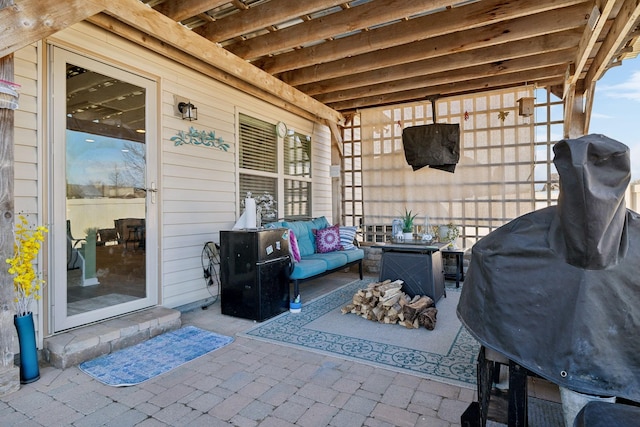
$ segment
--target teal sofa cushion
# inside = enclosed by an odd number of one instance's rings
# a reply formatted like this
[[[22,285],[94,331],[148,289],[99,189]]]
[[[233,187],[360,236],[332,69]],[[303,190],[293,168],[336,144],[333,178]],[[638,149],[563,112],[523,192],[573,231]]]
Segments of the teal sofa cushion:
[[[316,218],[311,221],[312,223],[312,228],[319,229],[323,229],[329,226],[330,225],[326,217],[322,216],[323,217]]]
[[[292,229],[297,239],[299,249],[301,258],[313,254],[315,251],[315,238],[312,232],[311,232],[313,225],[312,221],[294,221],[292,222],[285,222],[287,228]]]
[[[364,250],[362,249],[354,249],[350,250],[344,250],[337,252],[344,255],[347,257],[347,262],[351,262],[356,261],[360,259],[364,259]]]
[[[324,272],[327,270],[327,266],[326,262],[320,259],[312,259],[304,258],[299,262],[294,263],[294,268],[290,276],[290,279],[304,279]]]
[[[341,267],[347,263],[347,256],[342,253],[338,251],[331,252],[314,254],[305,257],[305,259],[320,260],[326,263],[326,269],[329,270]]]

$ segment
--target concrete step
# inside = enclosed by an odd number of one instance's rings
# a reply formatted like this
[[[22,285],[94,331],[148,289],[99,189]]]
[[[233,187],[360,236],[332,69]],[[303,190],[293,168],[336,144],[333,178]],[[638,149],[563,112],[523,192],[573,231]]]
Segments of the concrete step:
[[[44,339],[42,357],[54,367],[61,369],[77,365],[83,362],[136,344],[163,333],[181,328],[181,311],[162,307],[154,307],[148,309],[111,319],[98,323],[66,331]]]

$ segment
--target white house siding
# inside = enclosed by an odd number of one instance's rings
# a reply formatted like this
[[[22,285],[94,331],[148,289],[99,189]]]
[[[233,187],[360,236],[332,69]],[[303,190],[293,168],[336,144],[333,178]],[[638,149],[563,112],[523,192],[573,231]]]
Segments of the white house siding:
[[[14,192],[16,213],[28,215],[30,220],[34,222],[39,220],[38,213],[38,162],[39,154],[38,149],[39,143],[38,122],[37,83],[38,76],[37,57],[37,50],[35,45],[31,45],[17,52],[14,57],[15,81],[21,85],[19,103],[19,109],[15,111],[14,146],[15,166],[14,164],[15,181]]]
[[[330,173],[331,159],[331,147],[330,143],[331,139],[330,130],[325,126],[315,126],[311,141],[315,142],[312,146],[312,157],[313,161],[312,170],[312,175],[314,180],[312,188],[313,212],[314,217],[325,216],[330,222],[333,216],[332,213],[332,190]],[[327,141],[322,144],[317,143],[319,141]]]
[[[144,75],[157,81],[159,94],[158,153],[158,191],[157,195],[159,246],[158,275],[160,283],[160,304],[169,307],[177,307],[212,297],[205,286],[201,265],[201,250],[207,240],[219,241],[219,230],[232,228],[241,211],[237,203],[237,114],[259,112],[261,117],[275,124],[281,120],[300,133],[312,135],[313,147],[312,165],[313,179],[313,214],[331,216],[331,184],[329,176],[330,156],[330,133],[326,126],[314,123],[252,97],[87,23],[80,23],[51,37],[51,42],[116,66]],[[24,85],[30,78],[28,93],[32,93],[29,110],[19,112],[17,121],[24,129],[16,129],[16,196],[18,209],[38,211],[38,196],[43,190],[38,190],[37,178],[44,165],[37,166],[35,104],[37,59],[34,46],[18,52],[18,56],[26,62],[20,68],[33,70],[30,76],[21,77],[20,83]],[[231,146],[227,152],[215,148],[189,145],[177,146],[169,139],[180,131],[188,131],[191,125],[198,130],[213,131]],[[174,114],[175,95],[188,99],[198,107],[198,120],[193,122],[183,121]],[[28,137],[30,142],[24,144],[17,142]],[[217,293],[215,286],[209,291]]]
[[[38,119],[40,110],[37,96],[39,71],[37,58],[38,52],[35,44],[24,48],[14,54],[14,81],[20,85],[19,109],[15,110],[14,123],[14,208],[16,215],[24,214],[32,224],[40,224],[44,222],[44,217],[41,213],[42,209],[38,195],[41,190],[40,181],[41,171],[38,167],[39,161],[42,157],[41,148],[41,136],[38,132]],[[43,319],[41,315],[42,300],[31,306],[34,316],[34,322],[37,330],[43,330]],[[43,260],[41,253],[38,269],[45,270]],[[14,342],[14,351],[17,352],[17,338]],[[42,278],[47,279],[46,273]]]

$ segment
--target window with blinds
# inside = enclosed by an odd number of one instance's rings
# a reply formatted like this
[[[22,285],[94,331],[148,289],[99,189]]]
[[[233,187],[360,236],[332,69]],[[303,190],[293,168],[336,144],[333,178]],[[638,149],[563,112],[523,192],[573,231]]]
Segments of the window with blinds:
[[[261,200],[271,197],[275,199],[278,210],[262,213],[262,217],[265,222],[283,217],[289,219],[306,218],[311,217],[311,136],[295,133],[286,136],[282,141],[282,153],[283,165],[279,168],[278,161],[279,149],[277,133],[275,125],[240,113],[239,118],[239,200],[240,206],[249,191],[259,204]],[[283,216],[278,211],[285,212]]]
[[[285,217],[292,220],[297,219],[311,218],[311,183],[303,181],[288,179],[284,179],[285,189],[284,193],[285,203]]]
[[[287,136],[284,140],[285,149],[284,152],[285,174],[290,176],[305,177],[311,177],[311,137],[296,133],[291,136]]]
[[[284,181],[284,201],[285,217],[289,219],[302,219],[311,217],[311,137],[297,133],[293,133],[293,135],[287,135],[284,140],[284,164],[285,168],[284,172],[287,177]]]
[[[239,168],[265,172],[277,173],[278,169],[277,160],[277,139],[275,125],[240,113],[240,129],[239,136],[240,140],[239,161]]]

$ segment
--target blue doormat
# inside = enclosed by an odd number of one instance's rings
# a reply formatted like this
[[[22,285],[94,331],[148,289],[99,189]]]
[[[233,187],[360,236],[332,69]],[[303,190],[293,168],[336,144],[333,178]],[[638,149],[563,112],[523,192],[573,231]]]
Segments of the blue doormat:
[[[106,385],[115,386],[129,386],[141,383],[153,377],[164,373],[198,357],[225,346],[233,341],[232,337],[221,335],[192,326],[187,326],[180,329],[162,334],[136,345],[79,364],[79,369]]]

